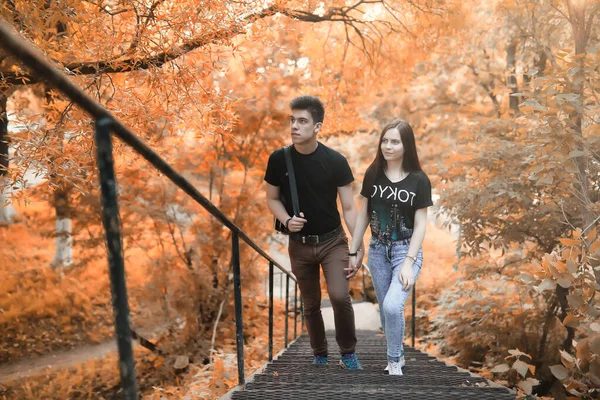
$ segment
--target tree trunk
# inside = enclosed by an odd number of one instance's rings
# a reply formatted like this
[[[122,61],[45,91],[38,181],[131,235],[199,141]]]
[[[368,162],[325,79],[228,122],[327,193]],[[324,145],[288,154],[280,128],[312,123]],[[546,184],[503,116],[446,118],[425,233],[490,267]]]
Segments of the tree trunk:
[[[558,295],[554,294],[548,302],[548,306],[544,325],[542,329],[542,334],[541,338],[536,355],[535,365],[537,371],[544,365],[545,359],[544,354],[545,356],[546,349],[547,339],[552,327],[556,313],[556,309],[558,305]]]
[[[544,75],[547,63],[548,57],[545,51],[541,50],[538,55],[539,57],[535,64],[538,72],[538,76],[542,76]]]
[[[585,139],[583,135],[582,125],[583,119],[583,107],[585,103],[584,83],[585,77],[584,65],[585,59],[585,51],[587,40],[585,14],[585,7],[581,6],[575,5],[573,1],[569,1],[569,13],[575,44],[575,54],[578,58],[579,68],[572,78],[571,85],[571,92],[578,95],[578,103],[574,111],[569,114],[575,125],[575,132],[579,144],[578,148],[583,154],[575,158],[579,171],[580,196],[582,209],[582,228],[586,228],[593,220],[590,210],[590,203],[587,172],[588,162],[588,158],[585,152]]]
[[[8,126],[7,106],[8,96],[7,92],[0,92],[0,225],[4,225],[12,223],[12,217],[15,213],[14,209],[10,203],[10,190],[8,187],[9,182],[7,176],[9,164],[9,149]]]
[[[586,48],[589,36],[589,27],[591,27],[593,22],[594,14],[590,15],[590,20],[586,22],[586,5],[570,0],[568,4],[569,16],[575,44],[575,53],[578,63],[578,69],[572,78],[571,83],[571,92],[578,95],[577,103],[570,115],[570,117],[574,123],[576,137],[578,145],[579,156],[575,157],[575,161],[578,168],[579,187],[580,191],[579,196],[581,209],[582,229],[587,229],[594,219],[591,209],[591,201],[589,193],[589,181],[588,177],[589,159],[586,149],[582,126],[583,125],[585,98],[584,84],[585,80],[585,68]],[[600,271],[595,270],[596,283],[600,284]]]
[[[71,210],[69,202],[69,188],[64,186],[56,189],[54,193],[53,200],[56,212],[56,242],[55,255],[51,265],[55,268],[67,267],[73,264],[72,249],[72,233]]]
[[[55,236],[56,240],[55,255],[51,264],[56,269],[68,267],[73,264],[71,210],[69,197],[72,187],[68,182],[61,181],[57,181],[57,175],[54,171],[50,171],[49,177],[53,181],[55,188],[53,193],[52,202],[56,212],[55,223]],[[50,127],[50,123],[47,123],[46,130],[48,136],[56,136],[56,144],[61,151],[63,147],[64,134],[63,130],[56,126]],[[50,93],[48,88],[44,88],[47,107],[47,116],[54,100]],[[55,165],[53,161],[51,165]]]
[[[516,113],[519,113],[519,97],[512,95],[518,92],[518,86],[516,76],[515,74],[516,70],[516,57],[517,41],[513,39],[509,44],[506,49],[507,59],[507,68],[508,72],[507,83],[510,90],[511,95],[509,97],[509,105],[510,109]]]
[[[535,77],[539,78],[544,76],[547,63],[548,57],[545,51],[542,49],[537,52],[537,57],[534,61],[533,70],[536,71]],[[531,84],[532,77],[533,75],[524,72],[523,77],[523,82],[524,86],[530,90],[532,90]],[[539,92],[539,88],[533,91],[536,98]]]

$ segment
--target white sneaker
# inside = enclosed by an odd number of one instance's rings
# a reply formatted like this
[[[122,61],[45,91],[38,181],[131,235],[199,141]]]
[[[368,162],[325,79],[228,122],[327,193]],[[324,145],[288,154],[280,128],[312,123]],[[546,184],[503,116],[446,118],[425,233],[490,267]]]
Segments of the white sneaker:
[[[405,355],[401,356],[398,363],[400,368],[403,368],[405,365],[405,360],[404,356]],[[390,366],[391,362],[388,361],[388,366],[385,367],[384,371],[387,372],[390,370]],[[402,375],[402,371],[400,369],[400,375]]]
[[[388,362],[388,368],[390,377],[392,375],[401,376],[403,375],[401,362]]]

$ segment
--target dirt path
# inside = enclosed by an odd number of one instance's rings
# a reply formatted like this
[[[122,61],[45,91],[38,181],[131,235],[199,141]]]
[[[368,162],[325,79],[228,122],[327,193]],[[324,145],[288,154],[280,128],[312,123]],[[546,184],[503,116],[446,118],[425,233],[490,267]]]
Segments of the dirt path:
[[[51,368],[56,370],[76,365],[87,361],[91,359],[100,359],[113,352],[117,352],[116,339],[111,341],[94,345],[86,345],[69,350],[60,352],[55,352],[44,356],[22,360],[2,366],[0,366],[0,384],[9,382],[17,379],[21,379],[43,373],[46,368]],[[133,345],[138,345],[135,341]]]
[[[3,365],[0,365],[0,384],[4,384],[16,380],[22,379],[41,374],[48,368],[54,370],[58,370],[78,365],[93,359],[101,359],[110,354],[118,352],[116,338],[111,340],[98,344],[92,344],[79,346],[70,350],[58,351],[43,356],[25,359]],[[150,340],[154,338],[164,330],[166,325],[161,324],[151,328],[142,328],[137,331],[142,337]],[[137,340],[132,340],[132,344],[134,349],[140,344]]]

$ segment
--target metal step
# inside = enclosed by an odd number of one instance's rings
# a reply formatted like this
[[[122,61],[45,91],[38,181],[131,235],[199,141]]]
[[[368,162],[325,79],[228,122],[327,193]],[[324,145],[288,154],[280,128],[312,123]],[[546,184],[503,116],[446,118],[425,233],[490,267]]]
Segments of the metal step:
[[[408,392],[417,392],[426,390],[436,391],[467,392],[472,390],[478,393],[484,392],[503,393],[507,393],[507,389],[503,387],[494,387],[486,386],[487,383],[475,383],[474,386],[460,386],[452,387],[435,385],[429,384],[425,386],[421,385],[414,385],[406,384],[402,385],[403,391]],[[265,382],[255,382],[253,381],[246,384],[246,390],[286,390],[297,391],[301,390],[316,391],[323,388],[322,384],[314,383],[279,383],[276,388]],[[327,391],[348,391],[355,392],[366,387],[359,380],[351,384],[331,384],[327,386]],[[397,382],[392,381],[385,384],[378,385],[376,389],[386,391],[394,391],[399,387]]]
[[[287,364],[275,363],[267,366],[265,373],[276,373],[280,376],[284,374],[299,374],[303,373],[307,374],[320,373],[328,375],[331,374],[348,374],[349,371],[343,369],[336,363],[331,363],[327,365],[295,364]],[[412,375],[427,374],[434,372],[448,372],[457,371],[457,367],[433,362],[429,362],[430,365],[409,363],[402,368],[403,373]],[[382,374],[386,364],[380,362],[376,364],[367,364],[363,362],[361,364],[363,370],[358,373],[378,374]]]
[[[403,370],[404,376],[390,376],[383,372],[387,362],[386,342],[384,336],[371,332],[357,332],[356,352],[363,369],[350,371],[339,367],[340,354],[331,350],[337,347],[334,335],[330,332],[327,337],[330,349],[329,365],[312,365],[313,355],[307,336],[302,336],[250,381],[246,384],[244,389],[231,393],[231,399],[250,400],[267,400],[276,399],[347,400],[351,398],[380,400],[422,400],[426,399],[453,400],[513,400],[516,396],[505,387],[491,386],[488,381],[481,377],[472,375],[409,346],[404,347],[406,364]]]
[[[477,383],[481,383],[485,384],[485,379],[478,377],[474,377],[465,372],[452,371],[443,373],[430,373],[423,371],[417,375],[416,374],[399,376],[390,376],[379,373],[373,374],[371,371],[359,370],[357,371],[345,371],[346,373],[339,374],[335,373],[307,373],[285,374],[277,376],[273,374],[261,374],[255,377],[255,382],[269,382],[275,385],[279,383],[308,382],[325,384],[352,384],[358,380],[363,384],[371,384],[375,385],[388,384],[403,384],[420,385],[425,386],[429,384],[440,386],[472,386]]]
[[[447,366],[448,365],[433,358],[429,359],[414,359],[406,358],[407,366],[417,366],[424,368],[443,366]],[[286,365],[305,365],[311,367],[312,358],[303,357],[304,363],[299,363],[297,358],[289,358],[273,360],[271,364],[275,366]],[[360,363],[363,368],[385,368],[387,365],[385,358],[373,359],[375,360],[359,358]],[[339,357],[329,357],[329,365],[334,365],[338,368],[339,361]],[[452,368],[457,369],[453,365]]]
[[[476,388],[466,388],[463,390],[458,390],[450,391],[443,388],[437,389],[421,388],[417,390],[408,391],[403,387],[396,386],[385,389],[360,386],[351,391],[342,389],[334,390],[321,387],[310,390],[306,389],[293,389],[287,388],[283,390],[275,390],[265,389],[240,391],[233,394],[232,400],[280,400],[286,398],[292,399],[313,400],[346,400],[354,398],[358,399],[387,400],[425,400],[429,399],[442,400],[514,400],[515,396],[507,392],[492,392]]]
[[[278,360],[287,361],[292,360],[298,363],[311,363],[314,357],[310,354],[293,352],[287,353],[287,352],[278,358]],[[357,356],[361,364],[363,360],[374,361],[382,361],[387,363],[387,355],[385,352],[371,353],[361,353],[357,352]],[[405,359],[407,363],[410,361],[436,361],[435,357],[423,355],[424,354],[416,354],[414,355],[405,355]],[[329,355],[329,362],[336,362],[340,359],[340,355]]]

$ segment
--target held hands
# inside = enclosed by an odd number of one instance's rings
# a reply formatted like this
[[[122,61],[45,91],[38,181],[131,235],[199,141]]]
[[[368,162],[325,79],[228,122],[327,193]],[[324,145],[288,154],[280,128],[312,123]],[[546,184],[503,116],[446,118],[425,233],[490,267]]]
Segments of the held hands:
[[[304,226],[304,225],[307,221],[308,220],[304,219],[304,215],[301,211],[299,216],[293,216],[287,221],[286,226],[290,232],[299,232]]]
[[[407,291],[411,289],[414,284],[415,278],[414,280],[413,265],[413,260],[407,257],[404,261],[399,274],[398,277],[399,280],[402,285],[403,290]]]
[[[349,256],[349,260],[348,267],[343,270],[347,272],[346,278],[349,279],[355,276],[358,272],[362,266],[362,262],[364,254],[363,246],[360,247],[362,248],[358,250],[356,255]]]

